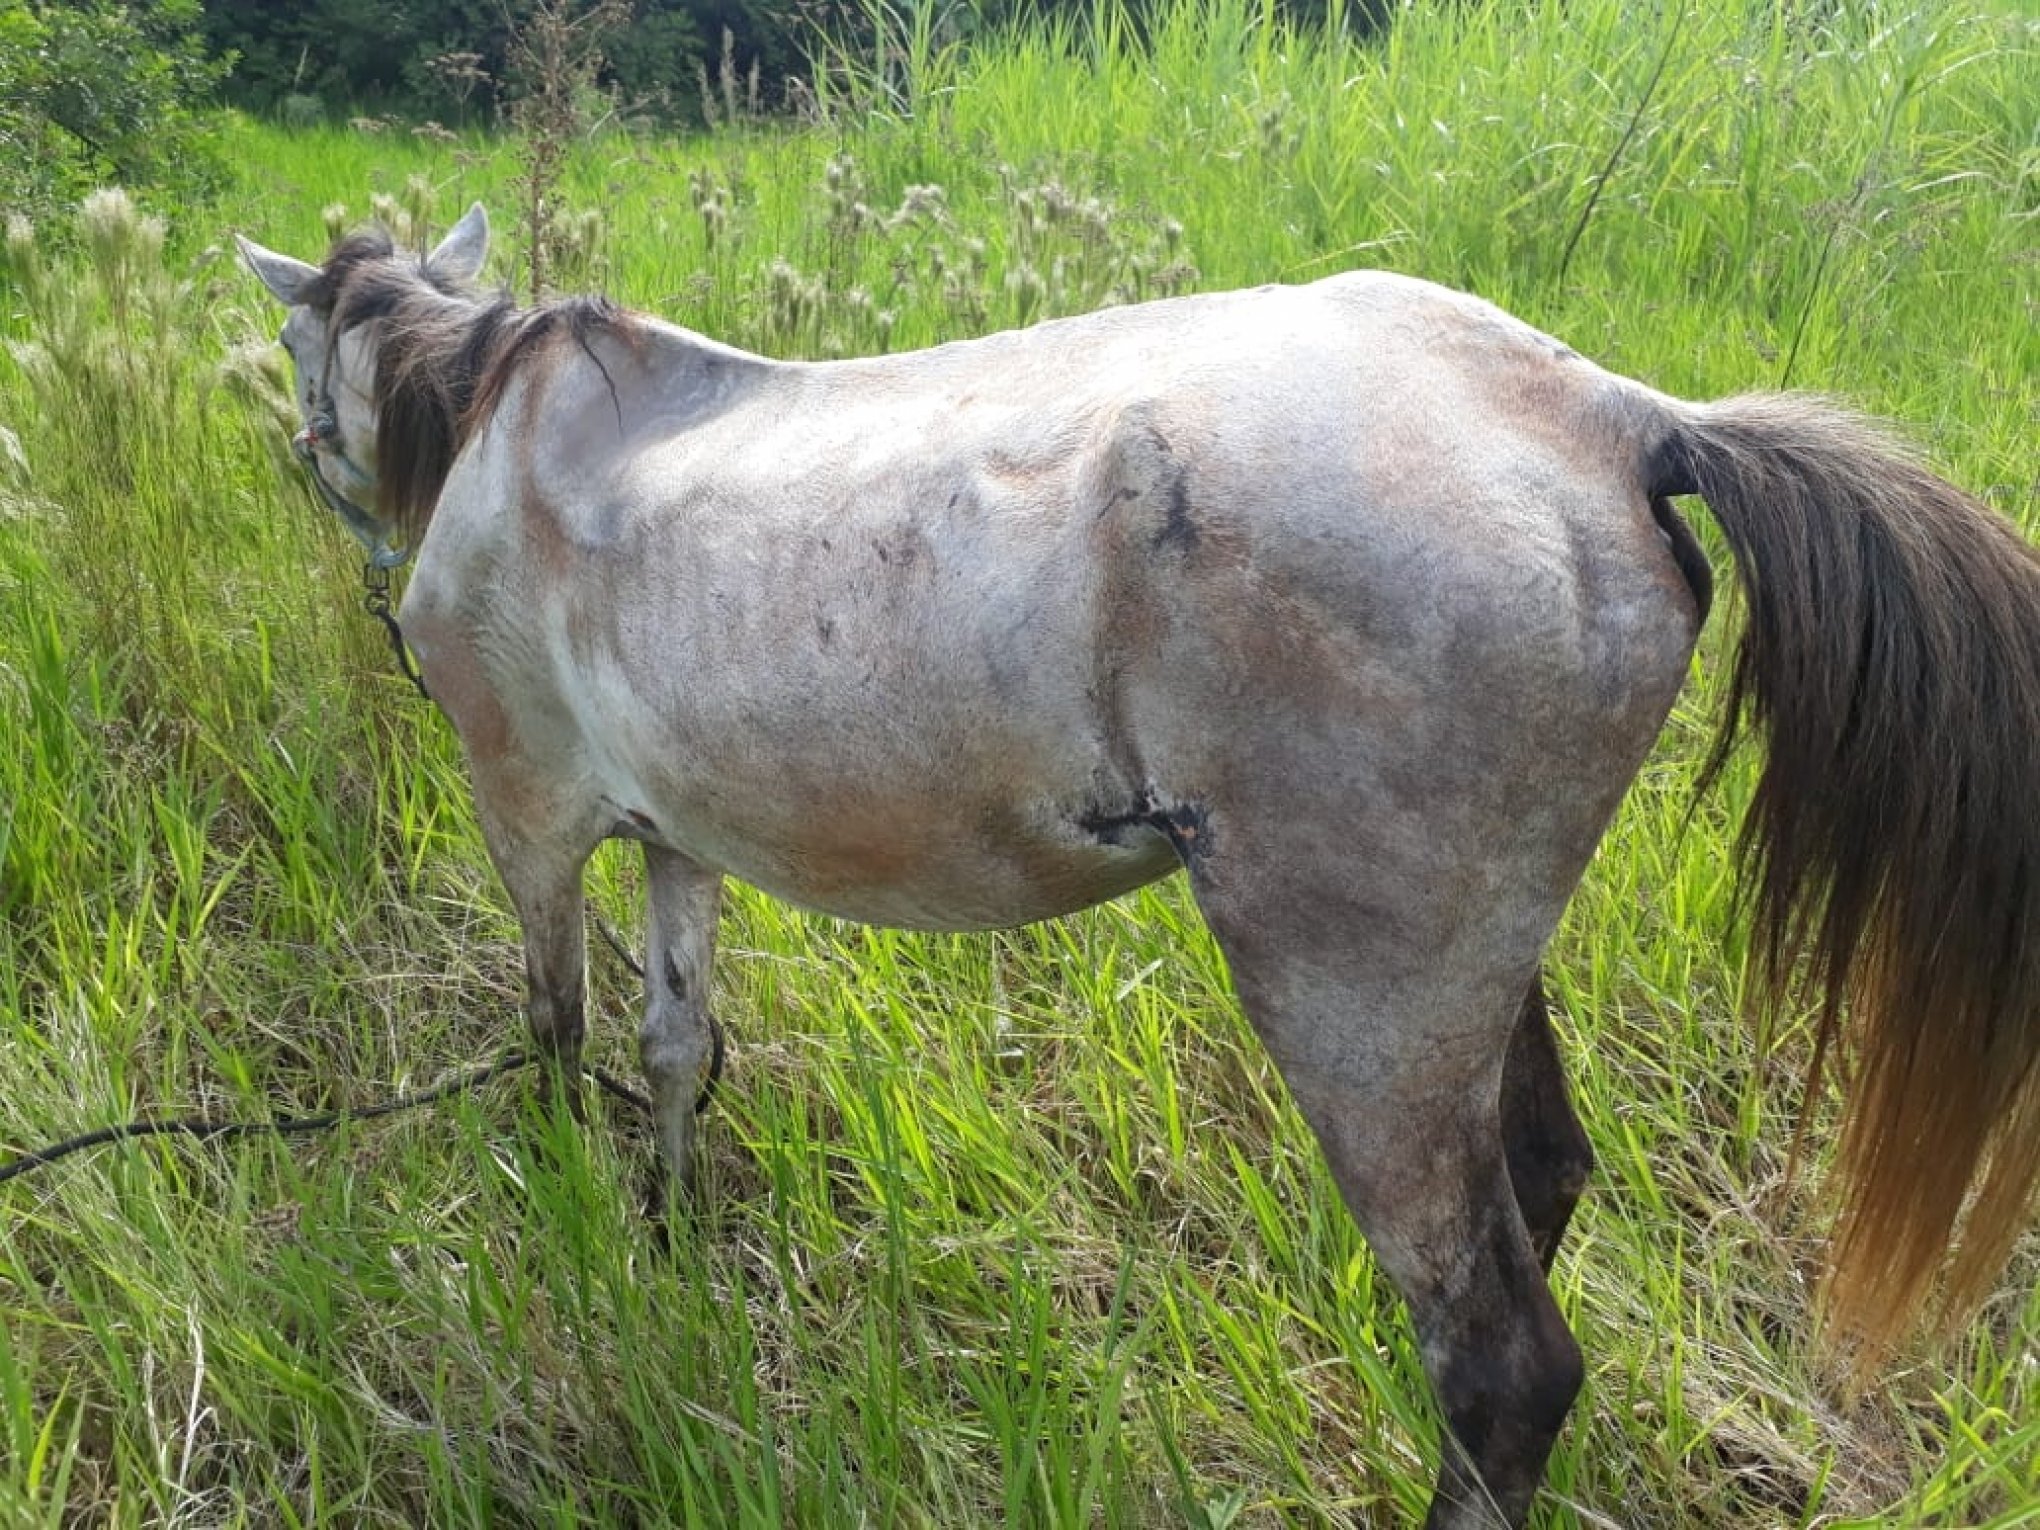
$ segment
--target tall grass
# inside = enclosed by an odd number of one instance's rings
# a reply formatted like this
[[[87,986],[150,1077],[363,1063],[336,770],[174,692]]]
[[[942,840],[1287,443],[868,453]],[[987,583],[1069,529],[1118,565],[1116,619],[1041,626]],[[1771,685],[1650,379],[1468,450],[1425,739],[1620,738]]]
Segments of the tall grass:
[[[733,1071],[706,1132],[708,1195],[693,1222],[654,1230],[637,1213],[652,1147],[629,1118],[553,1125],[510,1083],[455,1106],[290,1147],[119,1147],[0,1189],[0,1518],[11,1523],[1390,1524],[1422,1512],[1435,1426],[1411,1341],[1178,886],[1073,919],[976,940],[924,938],[834,924],[735,892],[716,978]],[[944,47],[934,11],[901,5],[880,54],[839,59],[811,122],[672,142],[609,134],[582,143],[566,175],[579,233],[554,275],[779,355],[895,349],[1151,294],[1389,265],[1480,290],[1612,365],[1689,396],[1781,382],[1832,390],[1912,423],[1949,472],[2037,530],[2034,377],[2040,377],[2040,29],[2014,5],[1630,7],[1607,1],[1409,8],[1375,44],[1286,30],[1258,3],[1186,0],[1137,27],[1107,5],[968,50]],[[166,235],[104,200],[81,226],[11,236],[0,448],[0,1139],[22,1146],[138,1112],[281,1112],[366,1102],[485,1057],[515,1037],[522,960],[468,809],[456,742],[395,676],[358,602],[355,550],[291,474],[271,312],[215,251],[230,227],[304,255],[371,207],[429,237],[474,198],[511,206],[513,145],[236,126],[241,181],[218,207],[182,209]],[[1731,821],[1746,775],[1685,820],[1729,622],[1717,618],[1688,690],[1554,945],[1553,983],[1600,1172],[1554,1278],[1591,1368],[1542,1511],[1554,1525],[2031,1524],[2040,1499],[2039,1252],[2029,1243],[1983,1318],[1854,1406],[1836,1402],[1805,1342],[1822,1207],[1784,1176],[1803,1036],[1762,1057],[1738,1017],[1741,951],[1728,921]],[[634,984],[597,952],[593,1050],[627,1071]],[[620,850],[597,857],[593,901],[634,929],[639,868]]]

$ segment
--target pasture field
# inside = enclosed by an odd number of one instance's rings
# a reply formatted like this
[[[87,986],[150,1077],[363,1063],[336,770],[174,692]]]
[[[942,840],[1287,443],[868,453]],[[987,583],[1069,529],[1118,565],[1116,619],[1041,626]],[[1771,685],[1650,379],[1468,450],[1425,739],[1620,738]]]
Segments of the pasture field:
[[[705,1130],[705,1205],[660,1236],[640,1214],[653,1149],[629,1114],[599,1105],[583,1130],[547,1121],[524,1082],[307,1141],[113,1146],[0,1187],[0,1525],[1272,1526],[1412,1523],[1429,1495],[1436,1428],[1406,1325],[1249,1029],[1182,886],[1171,883],[1077,918],[977,939],[926,938],[835,924],[732,888],[716,981],[731,1070]],[[608,127],[575,146],[558,237],[559,278],[777,355],[913,346],[1130,298],[1388,265],[1482,292],[1612,367],[1689,397],[1789,382],[1904,420],[1940,468],[2040,535],[2040,24],[2018,0],[1640,7],[1609,0],[1414,7],[1374,44],[1290,34],[1245,0],[1183,0],[1142,32],[1109,16],[958,53],[904,0],[883,53],[849,60],[811,120],[661,140]],[[235,228],[306,258],[323,249],[332,204],[441,230],[475,197],[497,214],[499,275],[521,278],[514,144],[236,123],[237,182],[216,206],[173,209],[167,236],[103,197],[74,226],[8,232],[0,410],[0,1141],[12,1150],[145,1113],[278,1114],[356,1106],[451,1075],[521,1039],[516,927],[481,850],[452,733],[404,684],[359,605],[358,553],[293,475],[275,312],[220,250]],[[1551,949],[1551,988],[1599,1170],[1553,1277],[1587,1355],[1588,1384],[1551,1464],[1542,1522],[1583,1526],[2040,1526],[2040,1239],[2026,1238],[1996,1296],[1963,1332],[1907,1352],[1868,1397],[1842,1398],[1808,1340],[1824,1210],[1817,1172],[1787,1177],[1807,1037],[1790,1018],[1763,1052],[1744,1018],[1730,875],[1747,759],[1688,817],[1735,626],[1725,607],[1705,634],[1690,683]],[[591,1054],[634,1073],[635,981],[594,947]],[[626,933],[639,927],[636,855],[611,846],[593,867],[592,902]],[[1806,1155],[1822,1160],[1833,1108],[1812,1102]]]

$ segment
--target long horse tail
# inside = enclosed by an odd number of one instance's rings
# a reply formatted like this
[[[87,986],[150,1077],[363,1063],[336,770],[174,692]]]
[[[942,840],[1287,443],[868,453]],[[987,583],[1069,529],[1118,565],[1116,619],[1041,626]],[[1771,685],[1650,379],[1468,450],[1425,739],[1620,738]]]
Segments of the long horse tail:
[[[1853,1380],[1864,1381],[1928,1311],[1950,1324],[1974,1310],[2002,1270],[2040,1183],[2040,555],[2007,520],[1921,467],[1870,421],[1806,396],[1764,395],[1677,406],[1659,455],[1658,494],[1697,493],[1706,500],[1735,556],[1747,613],[1723,718],[1702,781],[1711,784],[1746,725],[1761,737],[1765,761],[1739,840],[1739,903],[1752,922],[1751,970],[1758,1007],[1771,1012],[1805,980],[1819,996],[1808,1103],[1828,1059],[1841,1059],[1848,1094],[1835,1168],[1840,1195],[1823,1299],[1825,1337]]]

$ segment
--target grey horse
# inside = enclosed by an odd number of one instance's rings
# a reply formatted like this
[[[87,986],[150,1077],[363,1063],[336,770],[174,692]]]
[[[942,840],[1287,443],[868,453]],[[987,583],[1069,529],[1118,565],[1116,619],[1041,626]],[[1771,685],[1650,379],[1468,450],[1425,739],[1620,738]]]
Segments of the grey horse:
[[[2030,1210],[2040,1137],[2040,559],[2015,530],[1840,408],[1789,395],[1686,404],[1609,373],[1479,299],[1387,272],[1143,304],[915,353],[818,365],[770,361],[593,298],[526,307],[475,291],[488,229],[479,206],[423,257],[357,234],[315,266],[242,242],[248,265],[282,304],[307,427],[299,442],[323,494],[381,546],[416,550],[400,616],[432,694],[462,738],[486,843],[522,921],[536,1042],[572,1066],[584,1036],[583,863],[607,836],[643,845],[652,956],[641,1042],[665,1160],[688,1182],[722,878],[856,920],[970,930],[1058,916],[1182,869],[1226,957],[1240,1001],[1316,1134],[1350,1210],[1406,1301],[1449,1428],[1431,1525],[1520,1524],[1582,1377],[1582,1360],[1544,1278],[1592,1159],[1568,1101],[1539,986],[1542,949],[1681,685],[1710,597],[1709,565],[1670,499],[1703,497],[1733,551],[1748,609],[1718,750],[1751,725],[1767,756],[1742,843],[1758,985],[1775,1000],[1803,968],[1818,987],[1820,1055],[1851,1058],[1829,1330],[1867,1365],[1908,1329],[1944,1272],[1955,1309],[1987,1288]]]

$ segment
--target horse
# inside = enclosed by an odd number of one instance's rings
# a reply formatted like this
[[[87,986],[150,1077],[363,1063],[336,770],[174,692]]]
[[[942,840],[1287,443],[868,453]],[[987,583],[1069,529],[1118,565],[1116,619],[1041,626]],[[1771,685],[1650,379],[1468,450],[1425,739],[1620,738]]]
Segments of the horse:
[[[936,930],[979,930],[1060,916],[1180,871],[1228,964],[1236,996],[1317,1138],[1344,1200],[1407,1308],[1446,1426],[1429,1526],[1520,1525],[1584,1373],[1546,1280],[1593,1157],[1570,1104],[1541,985],[1544,946],[1683,683],[1712,596],[1709,561],[1672,499],[1704,500],[1732,553],[1747,611],[1707,779],[1748,731],[1766,754],[1739,845],[1754,986],[1771,1005],[1817,984],[1817,1058],[1851,1059],[1823,1331],[1873,1366],[1943,1293],[1952,1313],[1984,1295],[2031,1210],[2040,1145],[2040,554],[2007,522],[1837,404],[1784,393],[1685,403],[1607,371],[1481,299],[1383,270],[1133,305],[910,353],[814,364],[767,359],[594,297],[523,306],[477,289],[489,228],[478,203],[427,253],[357,232],[313,265],[241,240],[246,265],[283,306],[313,483],[388,562],[416,550],[398,614],[420,670],[464,746],[481,831],[522,926],[531,1035],[566,1070],[584,1037],[583,863],[611,836],[643,846],[651,955],[639,1050],[672,1183],[689,1184],[722,879],[853,920]]]

